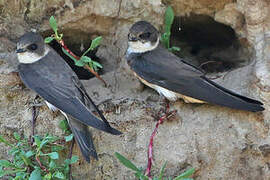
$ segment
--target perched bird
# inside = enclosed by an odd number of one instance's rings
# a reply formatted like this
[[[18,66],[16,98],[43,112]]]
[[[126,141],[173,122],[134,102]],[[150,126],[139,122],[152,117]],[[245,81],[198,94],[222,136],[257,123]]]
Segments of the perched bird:
[[[181,97],[185,102],[194,103],[210,103],[237,109],[255,112],[264,110],[262,102],[240,95],[225,88],[208,79],[200,69],[184,61],[184,59],[177,57],[159,44],[159,34],[156,28],[146,21],[137,21],[130,29],[128,36],[128,48],[126,54],[126,58],[129,65],[136,76],[146,85],[154,89],[160,94],[164,96],[171,101],[175,101]]]
[[[36,33],[30,32],[25,34],[18,40],[16,52],[18,56],[19,64],[18,68],[20,77],[26,86],[31,89],[44,98],[46,103],[51,110],[60,110],[62,114],[64,114],[68,121],[76,141],[79,146],[84,158],[87,162],[91,162],[89,155],[97,159],[97,154],[93,143],[92,138],[87,126],[91,126],[100,130],[116,135],[122,134],[121,132],[111,127],[105,118],[88,95],[83,85],[74,72],[62,58],[54,50],[44,43],[43,37]],[[97,112],[103,121],[102,121],[93,114],[94,111]]]

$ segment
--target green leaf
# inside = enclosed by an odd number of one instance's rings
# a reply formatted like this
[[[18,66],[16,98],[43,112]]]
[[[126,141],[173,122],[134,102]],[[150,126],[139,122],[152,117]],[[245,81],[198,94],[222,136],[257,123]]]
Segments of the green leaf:
[[[57,23],[54,17],[55,16],[51,16],[49,20],[50,25],[54,32],[57,33],[58,27]]]
[[[141,180],[148,180],[149,178],[142,173],[144,172],[137,172],[133,175],[136,175],[134,176]]]
[[[13,146],[1,135],[0,136],[0,142],[1,142],[9,146]]]
[[[79,157],[77,156],[72,156],[72,158],[70,160],[70,164],[76,163],[78,161]]]
[[[99,47],[100,41],[101,43],[102,38],[103,37],[99,36],[97,37],[93,40],[92,41],[89,49],[92,50],[96,48],[98,45]]]
[[[52,179],[52,175],[50,171],[49,173],[44,176],[44,179],[47,180],[51,180]]]
[[[40,148],[41,142],[41,140],[39,136],[34,136],[34,141],[38,148]]]
[[[173,22],[174,18],[174,12],[171,6],[168,6],[165,13],[165,32],[167,32],[167,33],[171,31],[171,26]]]
[[[48,143],[53,143],[61,138],[58,137],[49,135],[46,135],[45,139],[48,140]]]
[[[0,160],[0,166],[7,167],[14,167],[14,165],[10,162],[6,160]]]
[[[97,71],[96,72],[100,69],[98,68],[102,68],[102,65],[95,61],[91,61],[93,62],[89,63],[89,66],[95,70],[93,71]]]
[[[93,40],[92,41],[90,47],[84,52],[82,56],[85,56],[90,50],[94,50],[100,43],[102,39],[102,38],[103,37],[99,36]]]
[[[172,52],[175,51],[180,51],[180,48],[175,46],[172,46],[172,47],[168,49],[168,50]]]
[[[82,67],[86,64],[81,60],[77,60],[76,62],[75,60],[75,65],[81,67]]]
[[[71,55],[62,47],[62,51],[70,58],[76,63],[78,60]]]
[[[162,44],[168,49],[170,45],[169,41],[170,39],[170,32],[166,32],[162,34],[161,39]]]
[[[59,154],[56,152],[52,152],[47,154],[45,155],[47,155],[52,159],[59,159]]]
[[[20,136],[17,132],[14,132],[13,135],[15,139],[19,141],[21,137]]]
[[[99,68],[103,68],[103,66],[99,63],[95,61],[92,61],[93,65],[99,67]]]
[[[83,56],[79,59],[86,63],[92,62],[92,59],[91,58],[86,56]]]
[[[73,134],[69,134],[71,135],[65,136],[65,141],[68,142],[72,140],[73,138]]]
[[[26,168],[22,169],[10,170],[1,170],[0,173],[0,177],[2,177],[8,175],[13,175],[19,172],[23,172],[27,170]]]
[[[45,43],[49,43],[55,39],[54,37],[46,37],[44,41]]]
[[[163,179],[163,177],[166,165],[167,165],[167,162],[165,162],[161,169],[160,174],[158,179],[161,180]]]
[[[27,178],[29,174],[30,173],[25,172],[18,172],[17,174],[16,172],[16,177],[12,180],[16,180],[29,179]]]
[[[35,169],[31,174],[29,180],[42,180],[40,169]]]
[[[53,177],[61,179],[65,179],[65,177],[63,173],[59,171],[58,171],[54,173],[53,176]]]
[[[49,168],[51,169],[55,169],[56,168],[56,164],[52,159],[49,164]]]
[[[44,138],[41,142],[39,148],[42,149],[42,147],[48,143],[50,141],[48,139]]]
[[[186,178],[188,178],[195,172],[195,168],[192,168],[188,170],[183,173],[175,178],[173,179],[176,180],[182,180]]]
[[[32,151],[30,150],[26,152],[25,155],[27,158],[28,158],[34,155],[35,153]]]
[[[60,151],[64,149],[66,148],[64,146],[60,146],[59,144],[59,146],[55,145],[53,146],[51,146],[51,151],[57,151],[55,152]]]
[[[60,129],[65,132],[67,131],[69,127],[68,123],[66,119],[62,120],[61,120],[59,124]]]
[[[98,68],[92,64],[90,67],[94,69],[95,72],[99,71],[98,70]]]
[[[115,151],[115,155],[120,162],[125,166],[128,168],[138,172],[140,171],[131,161],[127,159],[123,156],[120,154],[116,152]]]

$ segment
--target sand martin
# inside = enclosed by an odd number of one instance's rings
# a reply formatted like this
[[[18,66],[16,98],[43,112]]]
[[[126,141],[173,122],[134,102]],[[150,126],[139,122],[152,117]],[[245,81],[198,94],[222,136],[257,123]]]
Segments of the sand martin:
[[[128,63],[135,75],[139,78],[141,82],[154,89],[160,94],[164,96],[171,101],[175,101],[181,97],[186,103],[210,103],[237,109],[255,112],[264,110],[262,103],[258,101],[238,94],[227,89],[208,79],[200,69],[188,63],[183,59],[170,52],[159,44],[159,34],[156,28],[146,21],[138,21],[130,29],[128,36],[128,48],[126,54],[126,58]]]
[[[30,32],[23,35],[19,40],[17,44],[17,52],[19,63],[19,75],[26,86],[31,89],[44,98],[46,103],[51,110],[60,110],[62,114],[64,114],[68,121],[77,143],[86,161],[90,162],[90,156],[91,156],[97,159],[97,154],[93,143],[92,138],[87,126],[91,126],[100,130],[116,135],[122,134],[119,131],[111,127],[108,122],[88,95],[83,85],[80,81],[77,76],[60,55],[57,54],[54,50],[44,43],[43,37],[36,33]],[[94,111],[98,113],[103,122],[93,114]]]

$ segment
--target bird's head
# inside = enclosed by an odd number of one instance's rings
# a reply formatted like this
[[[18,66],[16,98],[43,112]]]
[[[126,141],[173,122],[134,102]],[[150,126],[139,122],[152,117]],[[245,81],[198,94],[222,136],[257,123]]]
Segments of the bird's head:
[[[29,32],[22,35],[17,43],[17,47],[16,52],[18,56],[18,59],[20,63],[24,63],[26,64],[33,63],[39,60],[46,55],[47,51],[47,49],[43,39],[39,34],[33,32]]]
[[[156,28],[148,22],[144,21],[138,21],[130,28],[128,36],[128,53],[142,53],[153,50],[154,49],[158,46],[159,40],[159,34]]]

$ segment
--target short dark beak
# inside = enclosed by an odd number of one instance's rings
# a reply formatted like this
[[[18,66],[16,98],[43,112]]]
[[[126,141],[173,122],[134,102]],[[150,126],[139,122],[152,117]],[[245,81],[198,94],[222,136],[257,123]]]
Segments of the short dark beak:
[[[138,39],[139,38],[132,36],[129,32],[128,36],[128,40],[131,41],[137,41]]]
[[[22,53],[26,51],[25,49],[18,49],[17,48],[16,53]]]

